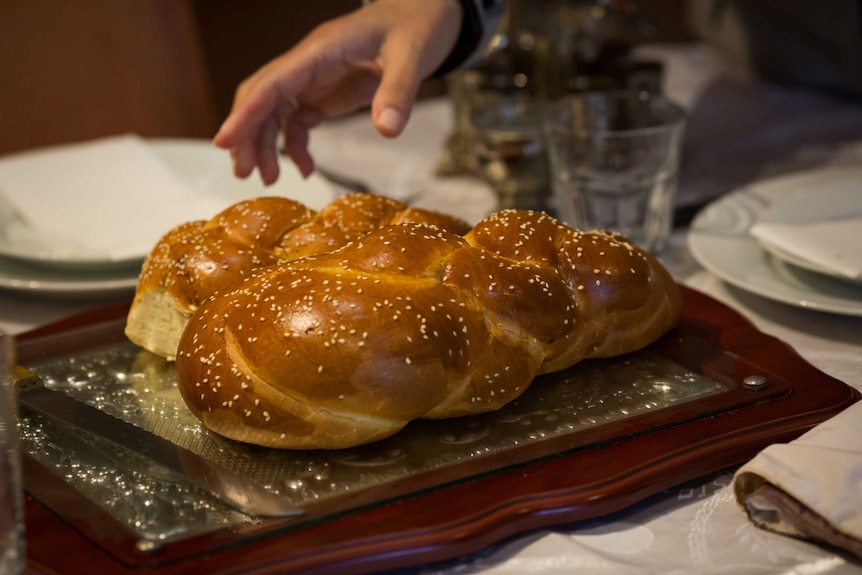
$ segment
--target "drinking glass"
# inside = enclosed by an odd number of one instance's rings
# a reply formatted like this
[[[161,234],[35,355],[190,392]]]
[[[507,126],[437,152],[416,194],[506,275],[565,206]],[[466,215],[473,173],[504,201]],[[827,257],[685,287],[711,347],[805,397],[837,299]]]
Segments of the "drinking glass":
[[[12,370],[15,362],[14,341],[12,336],[0,331],[0,575],[10,575],[22,573],[25,560],[24,551],[23,496],[21,451],[18,430],[16,393],[13,387],[13,379]]]
[[[586,230],[601,229],[617,231],[656,256],[660,253],[670,235],[686,115],[682,107],[665,97],[638,90],[579,93],[551,103],[543,120],[548,150],[554,207],[559,218],[573,227]]]

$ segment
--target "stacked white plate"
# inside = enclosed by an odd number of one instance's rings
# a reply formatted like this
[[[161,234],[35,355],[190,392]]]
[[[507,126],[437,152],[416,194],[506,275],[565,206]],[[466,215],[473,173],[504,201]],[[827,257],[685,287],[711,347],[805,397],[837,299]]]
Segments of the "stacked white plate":
[[[689,247],[696,260],[705,268],[732,285],[767,298],[800,307],[842,314],[862,316],[862,168],[830,168],[799,173],[763,181],[723,196],[703,209],[693,221],[689,235]]]
[[[336,191],[318,175],[303,180],[294,167],[285,161],[277,184],[265,188],[256,175],[244,180],[234,178],[229,153],[215,148],[209,141],[192,139],[142,139],[132,134],[14,154],[0,158],[0,288],[60,295],[94,295],[134,289],[143,259],[159,238],[175,225],[195,219],[207,219],[235,202],[264,195],[277,195],[293,198],[317,210],[335,198]]]

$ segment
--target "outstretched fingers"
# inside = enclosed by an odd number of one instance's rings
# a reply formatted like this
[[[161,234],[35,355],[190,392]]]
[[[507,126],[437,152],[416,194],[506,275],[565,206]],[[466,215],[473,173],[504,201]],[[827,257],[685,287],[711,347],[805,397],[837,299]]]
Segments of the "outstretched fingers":
[[[307,177],[314,171],[314,164],[313,159],[308,149],[310,130],[321,122],[321,116],[317,111],[310,108],[300,108],[295,114],[283,121],[282,126],[284,137],[284,152],[296,166],[303,177]]]
[[[453,0],[379,0],[338,19],[322,24],[292,49],[266,65],[239,86],[231,112],[213,139],[215,145],[230,150],[236,176],[246,178],[257,168],[264,183],[272,184],[279,176],[277,141],[279,130],[284,133],[284,150],[305,177],[313,171],[314,164],[308,150],[309,131],[323,119],[347,114],[371,103],[373,124],[382,135],[390,137],[398,136],[406,125],[422,79],[436,68],[451,48],[457,35],[460,6]]]
[[[272,184],[278,179],[279,173],[279,166],[276,147],[276,141],[278,136],[280,125],[275,117],[270,116],[262,124],[256,144],[257,167],[262,181],[267,186]]]

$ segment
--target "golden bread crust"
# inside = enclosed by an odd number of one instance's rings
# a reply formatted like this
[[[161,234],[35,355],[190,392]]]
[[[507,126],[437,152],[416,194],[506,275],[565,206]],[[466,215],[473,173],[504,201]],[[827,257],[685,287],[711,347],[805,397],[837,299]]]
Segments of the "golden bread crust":
[[[261,269],[208,300],[194,313],[180,341],[177,362],[178,381],[185,401],[206,426],[226,437],[278,448],[341,448],[377,440],[396,432],[413,419],[453,417],[496,410],[520,395],[538,374],[561,370],[587,358],[621,355],[647,346],[677,323],[681,312],[680,292],[669,274],[653,257],[614,233],[576,231],[541,213],[509,210],[489,216],[464,236],[419,224],[386,225],[337,250]]]

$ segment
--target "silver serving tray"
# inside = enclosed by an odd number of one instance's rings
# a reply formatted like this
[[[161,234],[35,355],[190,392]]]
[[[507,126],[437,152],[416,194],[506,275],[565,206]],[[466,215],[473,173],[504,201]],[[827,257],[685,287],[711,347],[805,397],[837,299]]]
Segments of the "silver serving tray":
[[[615,359],[584,362],[562,373],[539,377],[521,397],[499,411],[477,416],[435,421],[416,421],[391,438],[351,449],[302,451],[269,449],[235,442],[206,430],[185,406],[177,386],[174,364],[143,350],[121,337],[109,336],[119,330],[117,321],[88,328],[88,333],[60,336],[55,352],[26,364],[48,387],[65,393],[231,469],[250,483],[260,484],[306,512],[289,523],[300,524],[333,514],[380,504],[455,482],[533,462],[559,453],[594,447],[596,440],[584,431],[722,393],[727,386],[647,350]],[[147,544],[174,541],[226,528],[237,529],[256,520],[232,509],[182,476],[110,443],[36,415],[26,415],[21,423],[24,452],[101,508]]]

